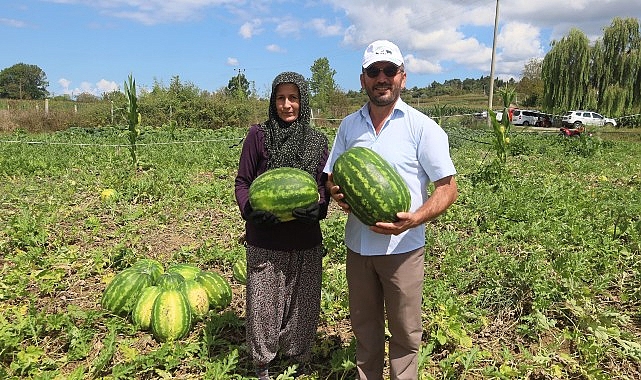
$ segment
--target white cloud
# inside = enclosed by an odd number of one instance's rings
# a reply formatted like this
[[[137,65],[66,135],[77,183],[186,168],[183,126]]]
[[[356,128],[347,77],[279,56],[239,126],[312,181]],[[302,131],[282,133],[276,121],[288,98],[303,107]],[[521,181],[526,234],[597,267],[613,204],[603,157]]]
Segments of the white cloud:
[[[230,66],[238,66],[239,64],[239,60],[237,58],[229,57],[227,59],[227,65]]]
[[[300,22],[298,20],[290,19],[286,19],[279,22],[276,26],[276,31],[279,35],[284,36],[294,36],[298,37],[300,32],[301,26]]]
[[[243,38],[248,39],[261,32],[260,25],[261,27],[261,21],[256,19],[253,20],[249,22],[246,22],[242,25],[241,26],[239,30],[239,33]]]
[[[114,81],[110,81],[103,79],[100,80],[100,81],[96,83],[96,90],[101,94],[116,91],[120,88],[119,87]]]
[[[72,82],[71,81],[64,78],[60,78],[58,81],[59,85],[64,89],[68,89]]]
[[[442,67],[437,63],[432,62],[428,60],[416,58],[413,54],[409,54],[404,56],[406,70],[416,73],[429,74],[436,74],[442,72]]]
[[[59,78],[58,83],[62,89],[62,93],[74,97],[82,93],[86,93],[91,94],[97,96],[101,96],[106,93],[119,90],[119,86],[113,81],[109,81],[105,79],[101,79],[101,80],[94,84],[90,82],[86,81],[81,82],[80,86],[75,87],[71,88],[72,81],[65,78]]]
[[[0,18],[0,25],[4,25],[9,27],[18,28],[23,28],[27,26],[28,25],[24,22],[19,20],[3,18]]]
[[[319,18],[315,18],[308,23],[308,27],[316,32],[321,36],[325,37],[332,36],[339,36],[343,32],[343,28],[341,24],[337,23],[328,26],[328,21],[324,19]]]
[[[406,56],[412,57],[415,66],[407,65],[410,71],[429,73],[446,66],[457,65],[466,70],[477,70],[488,75],[490,68],[496,2],[484,0],[398,0],[391,2],[384,0],[327,0],[338,11],[343,11],[349,24],[344,28],[343,43],[361,50],[374,39],[388,39],[397,43]],[[570,0],[566,1],[550,0],[513,0],[508,3],[502,1],[499,8],[499,21],[500,33],[497,40],[497,70],[510,76],[518,77],[529,59],[542,57],[549,48],[552,39],[561,39],[573,27],[579,28],[592,40],[603,35],[603,29],[616,17],[637,17],[641,12],[641,2],[625,0]],[[427,67],[418,62],[428,62]]]
[[[286,51],[281,47],[275,44],[271,44],[267,46],[266,45],[266,50],[270,51],[268,52],[281,53]]]

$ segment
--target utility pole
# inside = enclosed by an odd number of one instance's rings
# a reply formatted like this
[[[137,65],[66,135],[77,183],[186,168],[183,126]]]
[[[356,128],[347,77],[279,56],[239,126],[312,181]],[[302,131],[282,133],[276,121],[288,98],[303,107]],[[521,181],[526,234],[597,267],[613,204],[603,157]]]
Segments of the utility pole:
[[[236,94],[239,98],[243,98],[244,96],[244,94],[241,87],[241,83],[240,78],[241,72],[244,73],[245,71],[245,69],[239,68],[233,69],[238,72],[237,77],[237,87]]]
[[[493,107],[493,103],[494,75],[495,61],[496,47],[497,33],[499,13],[499,0],[496,0],[495,18],[494,25],[493,42],[491,62],[490,79],[489,91],[488,110],[488,115],[487,119],[488,127],[492,128],[491,127],[491,118],[489,112]],[[509,115],[503,115],[503,117],[507,117]]]

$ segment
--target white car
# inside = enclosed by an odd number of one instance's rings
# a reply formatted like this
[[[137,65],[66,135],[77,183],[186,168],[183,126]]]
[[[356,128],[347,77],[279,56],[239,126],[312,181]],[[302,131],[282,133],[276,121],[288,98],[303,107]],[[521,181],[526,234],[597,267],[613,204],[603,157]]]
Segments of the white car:
[[[605,117],[598,113],[590,111],[578,110],[573,111],[569,111],[563,116],[562,121],[563,126],[568,127],[577,128],[581,126],[600,126],[613,127],[617,125],[616,121],[614,119]]]
[[[529,110],[514,109],[512,115],[512,124],[515,125],[530,126],[534,126],[541,115],[541,112],[537,111]]]

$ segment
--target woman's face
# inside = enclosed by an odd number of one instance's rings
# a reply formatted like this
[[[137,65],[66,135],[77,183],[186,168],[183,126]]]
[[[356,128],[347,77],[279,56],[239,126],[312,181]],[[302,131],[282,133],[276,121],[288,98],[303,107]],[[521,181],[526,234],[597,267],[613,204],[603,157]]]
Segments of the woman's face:
[[[280,119],[287,123],[292,123],[299,117],[300,107],[300,96],[298,87],[292,83],[281,83],[276,88],[276,107],[277,113]]]

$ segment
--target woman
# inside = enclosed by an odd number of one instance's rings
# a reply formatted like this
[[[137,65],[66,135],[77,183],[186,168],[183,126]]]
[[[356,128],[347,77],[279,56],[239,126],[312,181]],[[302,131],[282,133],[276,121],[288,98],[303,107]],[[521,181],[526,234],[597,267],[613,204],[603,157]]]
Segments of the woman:
[[[243,145],[235,185],[235,195],[242,216],[246,221],[245,233],[247,264],[246,310],[246,339],[249,353],[253,361],[259,380],[268,379],[268,367],[280,348],[282,354],[300,365],[309,360],[311,347],[315,339],[320,309],[321,273],[324,250],[319,220],[326,216],[329,197],[325,184],[327,176],[322,172],[328,156],[328,142],[326,136],[310,126],[311,111],[309,105],[308,86],[303,76],[292,72],[283,72],[273,80],[268,120],[261,124],[251,126]],[[316,179],[320,196],[319,203],[305,209],[296,209],[293,213],[296,219],[282,223],[273,214],[252,209],[249,203],[249,187],[256,177],[267,170],[279,167],[293,167],[307,171]]]

